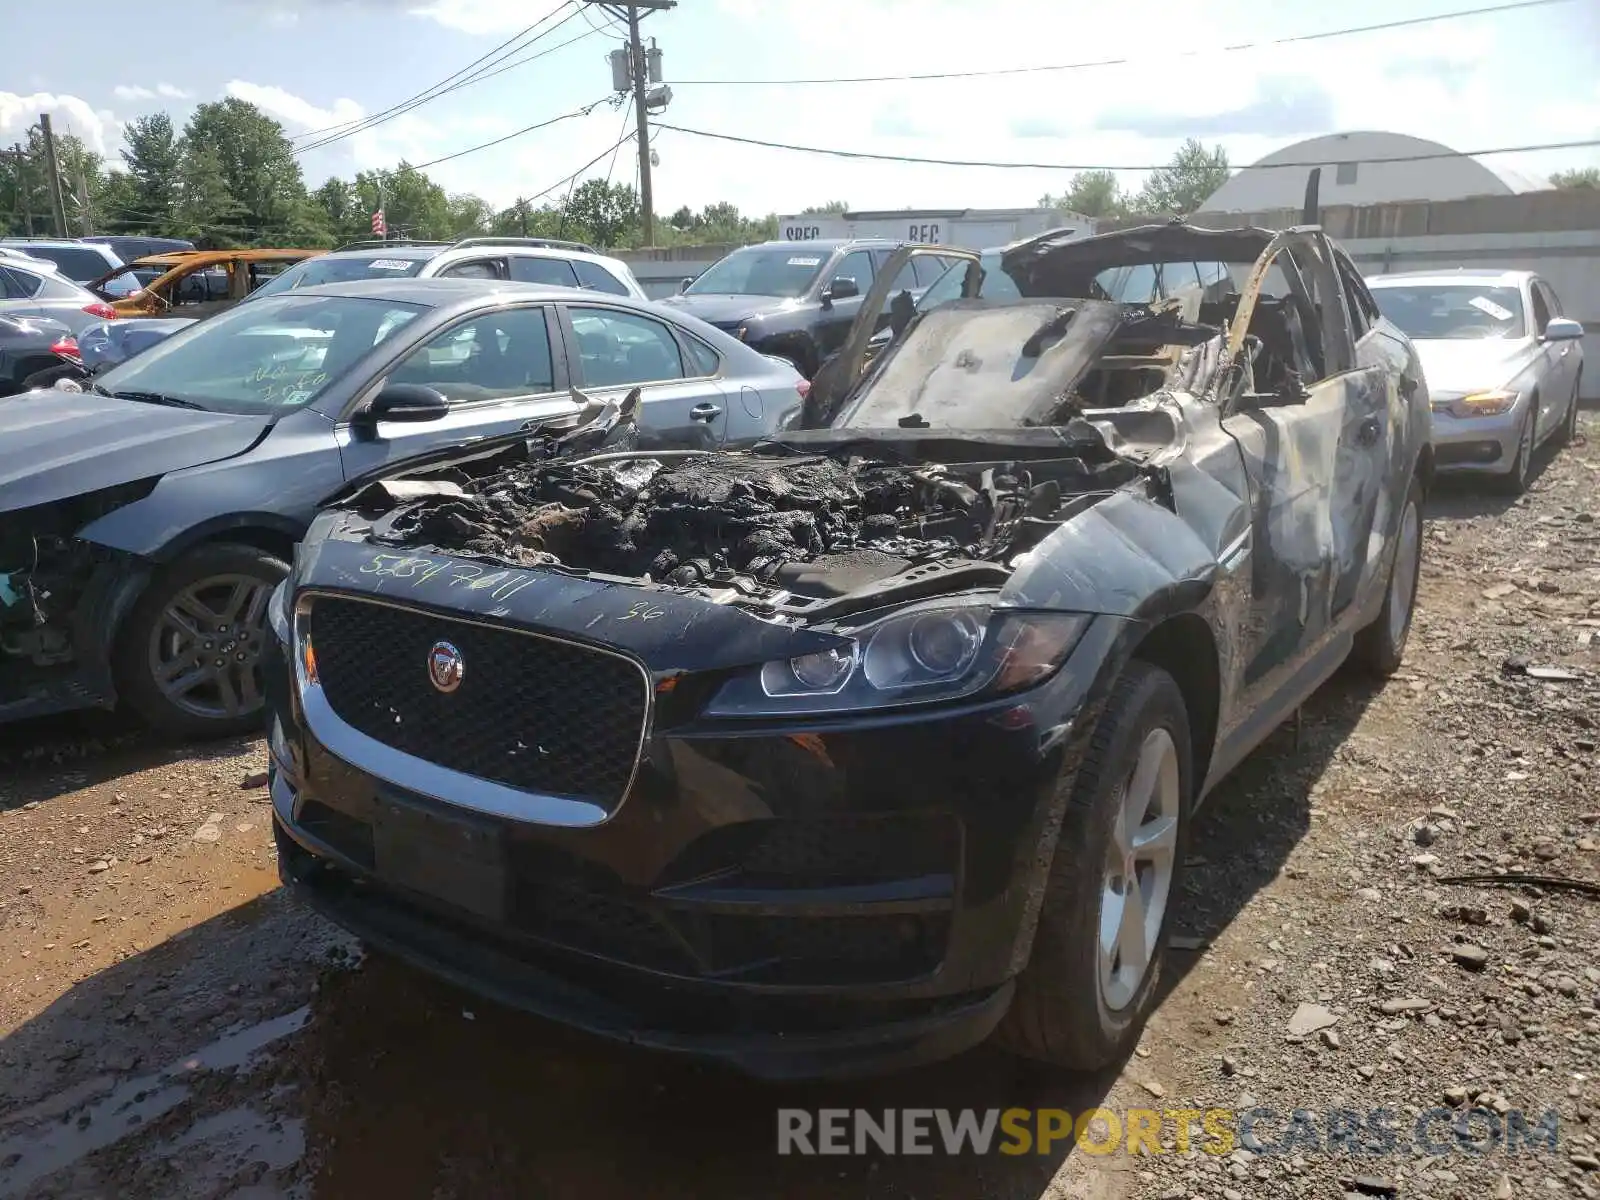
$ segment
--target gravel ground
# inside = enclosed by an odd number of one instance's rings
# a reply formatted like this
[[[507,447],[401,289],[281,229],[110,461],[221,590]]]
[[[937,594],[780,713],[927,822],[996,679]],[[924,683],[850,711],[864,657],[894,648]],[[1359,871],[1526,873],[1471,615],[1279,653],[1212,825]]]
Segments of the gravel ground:
[[[1600,490],[1600,449],[1584,443],[1547,460],[1528,497],[1515,502],[1451,484],[1431,501],[1419,614],[1403,674],[1380,690],[1338,677],[1218,791],[1197,824],[1164,1001],[1134,1058],[1115,1076],[1082,1079],[1026,1067],[985,1049],[930,1069],[862,1084],[769,1088],[694,1064],[626,1051],[490,1006],[361,951],[281,893],[273,868],[260,743],[167,747],[103,719],[0,730],[0,1196],[188,1200],[354,1197],[991,1197],[1463,1197],[1599,1196],[1600,900],[1553,885],[1456,883],[1463,874],[1600,879]],[[779,1159],[774,1150],[778,1107],[1092,1108],[1261,1110],[1255,1137],[1275,1153],[1209,1153],[1198,1125],[1190,1153],[1175,1153],[1174,1121],[1163,1124],[1164,1154],[1093,1154],[1062,1141],[1045,1154]],[[1556,1149],[1457,1146],[1449,1122],[1473,1107],[1472,1133],[1556,1114]],[[1388,1110],[1394,1149],[1367,1155],[1372,1110]]]

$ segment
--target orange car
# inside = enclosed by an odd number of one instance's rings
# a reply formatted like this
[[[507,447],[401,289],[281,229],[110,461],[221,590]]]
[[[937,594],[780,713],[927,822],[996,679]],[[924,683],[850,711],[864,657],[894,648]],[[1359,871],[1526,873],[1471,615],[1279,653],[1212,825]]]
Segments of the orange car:
[[[325,252],[317,249],[243,249],[216,251],[183,251],[144,256],[111,272],[87,286],[101,295],[124,317],[169,317],[202,318],[236,303],[273,276],[297,262]],[[136,293],[118,298],[102,290],[110,280],[130,273],[143,284]]]

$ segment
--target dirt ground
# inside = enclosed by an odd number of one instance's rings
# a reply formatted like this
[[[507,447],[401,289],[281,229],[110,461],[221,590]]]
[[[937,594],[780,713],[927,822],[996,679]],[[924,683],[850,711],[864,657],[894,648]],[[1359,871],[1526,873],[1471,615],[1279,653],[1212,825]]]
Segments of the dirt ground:
[[[1454,884],[1454,875],[1509,873],[1600,879],[1600,447],[1586,442],[1545,459],[1530,496],[1516,502],[1452,484],[1432,498],[1418,619],[1403,673],[1381,690],[1338,677],[1216,793],[1196,825],[1164,1000],[1137,1053],[1115,1077],[1081,1078],[1025,1067],[985,1048],[933,1069],[862,1083],[766,1087],[705,1066],[611,1047],[470,997],[361,950],[285,896],[275,878],[261,744],[166,747],[107,720],[72,720],[0,730],[0,1196],[142,1200],[567,1197],[1223,1197],[1383,1195],[1448,1198],[1600,1196],[1600,901],[1551,886]],[[1256,1135],[1281,1153],[1178,1153],[1168,1124],[1163,1154],[1092,1154],[1064,1139],[1044,1155],[777,1157],[777,1108],[1091,1108],[1274,1110]],[[1556,1147],[1459,1146],[1443,1117],[1426,1145],[1410,1137],[1420,1113],[1470,1105],[1558,1119]],[[1360,1155],[1316,1124],[1328,1111],[1389,1109],[1402,1134],[1393,1152]]]

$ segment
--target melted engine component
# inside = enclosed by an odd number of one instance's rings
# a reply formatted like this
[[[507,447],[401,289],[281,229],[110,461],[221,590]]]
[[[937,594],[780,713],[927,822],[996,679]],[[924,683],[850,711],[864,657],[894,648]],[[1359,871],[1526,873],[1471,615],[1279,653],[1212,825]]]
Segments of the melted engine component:
[[[429,496],[397,507],[373,524],[372,540],[399,546],[428,546],[526,565],[561,563],[574,568],[690,586],[742,575],[804,594],[830,597],[896,574],[917,562],[956,557],[1001,558],[1030,509],[1031,482],[1026,470],[992,468],[967,478],[930,465],[913,469],[864,460],[823,457],[776,458],[746,453],[720,453],[684,459],[654,460],[647,456],[591,463],[553,461],[519,466],[468,485],[466,496]]]

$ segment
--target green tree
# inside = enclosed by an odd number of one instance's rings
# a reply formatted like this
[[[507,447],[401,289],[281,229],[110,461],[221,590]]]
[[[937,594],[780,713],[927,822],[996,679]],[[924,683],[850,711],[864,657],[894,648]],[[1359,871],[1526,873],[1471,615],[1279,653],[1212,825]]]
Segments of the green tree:
[[[178,193],[173,214],[172,232],[201,244],[223,248],[243,244],[250,232],[240,226],[247,219],[245,209],[232,193],[221,157],[213,147],[186,141],[179,174]]]
[[[489,232],[495,216],[494,208],[480,197],[470,194],[458,194],[448,197],[447,204],[448,234],[452,239],[484,235]]]
[[[1107,170],[1090,170],[1073,174],[1065,192],[1059,196],[1045,195],[1039,200],[1039,207],[1065,210],[1096,218],[1121,216],[1127,212],[1127,200],[1114,173]]]
[[[359,173],[354,181],[358,204],[367,205],[368,221],[372,210],[376,209],[380,195],[391,236],[440,241],[449,235],[451,228],[448,197],[443,188],[402,161],[395,169]],[[363,236],[371,237],[370,223]]]
[[[177,200],[182,154],[171,118],[165,113],[157,113],[132,120],[124,130],[125,147],[120,154],[126,167],[127,189],[119,189],[118,207],[108,211],[111,220],[124,222],[131,227],[161,227],[171,221]]]
[[[832,215],[839,216],[849,211],[848,201],[827,201],[821,205],[809,206],[801,210],[801,215]]]
[[[1600,167],[1588,167],[1555,172],[1550,175],[1551,186],[1558,189],[1577,189],[1600,190]]]
[[[637,194],[631,185],[612,184],[600,179],[590,179],[579,185],[569,198],[564,208],[567,217],[572,224],[587,232],[589,239],[599,246],[610,247],[622,245],[627,235],[637,232],[642,218]]]
[[[264,242],[283,240],[306,195],[302,174],[281,125],[253,105],[235,97],[200,105],[187,123],[182,138],[185,158],[211,154],[244,223]]]
[[[1147,213],[1167,213],[1186,215],[1198,209],[1229,177],[1230,167],[1225,149],[1219,145],[1208,150],[1198,140],[1190,138],[1184,143],[1167,166],[1151,172],[1136,200],[1137,209]]]

